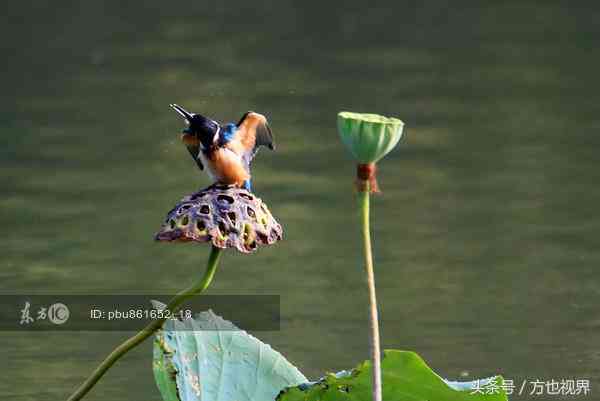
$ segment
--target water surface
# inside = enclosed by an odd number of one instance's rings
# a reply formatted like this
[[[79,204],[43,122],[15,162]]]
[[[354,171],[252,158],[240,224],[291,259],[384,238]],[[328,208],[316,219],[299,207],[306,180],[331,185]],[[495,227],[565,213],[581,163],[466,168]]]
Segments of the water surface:
[[[204,246],[156,244],[151,237],[175,201],[209,182],[194,167],[177,136],[182,122],[167,106],[173,101],[218,119],[235,120],[248,108],[267,114],[279,145],[277,153],[261,152],[254,167],[255,189],[286,228],[285,242],[249,257],[228,251],[210,292],[216,294],[281,294],[283,322],[280,332],[258,333],[311,377],[353,366],[368,356],[365,295],[352,185],[353,165],[337,137],[334,117],[340,109],[396,115],[407,123],[402,145],[380,164],[380,183],[385,193],[372,202],[376,270],[381,310],[383,347],[416,350],[444,377],[469,379],[499,373],[515,380],[591,379],[593,391],[600,391],[600,273],[599,160],[600,96],[599,7],[525,1],[486,6],[479,2],[452,4],[443,1],[403,4],[391,1],[368,6],[363,2],[191,2],[187,3],[65,2],[10,3],[0,27],[3,61],[0,131],[4,139],[0,152],[1,223],[5,233],[0,244],[0,290],[4,293],[161,293],[177,291],[202,272],[208,249]],[[5,370],[0,385],[0,397],[17,401],[64,399],[127,333],[12,333],[0,333]],[[150,370],[150,341],[127,356],[106,376],[86,400],[160,400]]]

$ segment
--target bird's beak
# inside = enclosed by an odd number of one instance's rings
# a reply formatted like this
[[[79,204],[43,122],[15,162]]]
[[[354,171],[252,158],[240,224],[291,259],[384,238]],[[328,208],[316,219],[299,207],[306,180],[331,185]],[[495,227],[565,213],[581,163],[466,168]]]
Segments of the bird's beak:
[[[180,106],[176,104],[170,104],[171,109],[172,108],[179,114],[183,117],[190,123],[193,116],[192,115],[192,114],[187,111]]]

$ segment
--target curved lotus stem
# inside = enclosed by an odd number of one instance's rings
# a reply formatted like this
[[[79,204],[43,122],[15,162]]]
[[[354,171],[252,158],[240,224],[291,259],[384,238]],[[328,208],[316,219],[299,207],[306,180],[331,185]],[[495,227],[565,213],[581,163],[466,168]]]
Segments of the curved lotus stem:
[[[111,352],[78,389],[67,400],[72,401],[81,400],[94,386],[100,379],[121,357],[141,343],[162,327],[167,317],[154,320],[139,332],[121,344]],[[168,304],[165,309],[173,313],[177,311],[183,303],[192,297],[203,292],[210,284],[216,271],[222,251],[220,248],[213,246],[207,263],[207,267],[203,276],[199,281],[175,295]]]

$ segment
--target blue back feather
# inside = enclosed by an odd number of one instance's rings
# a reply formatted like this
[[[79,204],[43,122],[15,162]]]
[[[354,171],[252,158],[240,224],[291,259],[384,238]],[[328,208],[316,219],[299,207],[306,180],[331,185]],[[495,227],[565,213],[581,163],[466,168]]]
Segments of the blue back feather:
[[[234,137],[237,130],[236,124],[230,123],[226,125],[225,126],[220,133],[219,138],[219,146],[223,146],[231,141]]]
[[[238,129],[236,125],[231,122],[223,127],[220,133],[219,138],[219,146],[223,146],[233,140]],[[253,155],[255,151],[251,150],[242,156],[242,158],[246,171],[250,172],[250,163]],[[251,180],[249,179],[244,182],[243,187],[247,190],[251,192],[252,191]]]

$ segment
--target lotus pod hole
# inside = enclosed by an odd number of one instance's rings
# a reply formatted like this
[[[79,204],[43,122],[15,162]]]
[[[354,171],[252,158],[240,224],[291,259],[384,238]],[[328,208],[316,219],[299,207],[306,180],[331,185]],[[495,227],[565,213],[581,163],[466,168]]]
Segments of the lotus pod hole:
[[[211,243],[218,248],[234,248],[244,253],[251,253],[261,246],[273,244],[282,239],[283,229],[270,212],[268,207],[257,197],[246,190],[233,186],[213,185],[202,190],[185,197],[168,213],[165,220],[155,237],[156,241],[173,242],[184,242]]]

